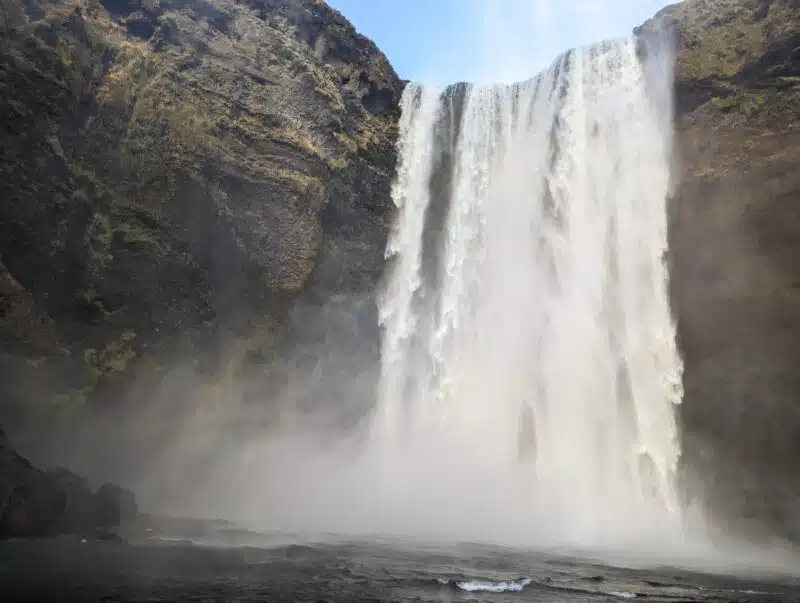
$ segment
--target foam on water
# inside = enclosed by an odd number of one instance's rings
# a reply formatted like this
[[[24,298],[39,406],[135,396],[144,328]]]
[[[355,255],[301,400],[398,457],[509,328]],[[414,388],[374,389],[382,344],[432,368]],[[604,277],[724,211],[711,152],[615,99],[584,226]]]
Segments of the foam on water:
[[[491,592],[495,593],[512,592],[520,592],[533,581],[529,578],[512,581],[495,581],[477,580],[457,582],[455,587],[468,592]]]

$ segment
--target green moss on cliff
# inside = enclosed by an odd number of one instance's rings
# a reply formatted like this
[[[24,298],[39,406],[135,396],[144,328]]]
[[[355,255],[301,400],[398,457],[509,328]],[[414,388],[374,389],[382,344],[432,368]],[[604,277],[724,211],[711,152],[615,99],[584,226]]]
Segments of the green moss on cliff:
[[[726,78],[731,77],[738,73],[744,65],[763,54],[765,41],[763,27],[759,24],[743,20],[736,20],[723,27],[712,28],[701,32],[694,32],[693,43],[682,52],[680,72],[683,76],[698,79],[721,77]]]
[[[684,79],[729,81],[746,67],[761,59],[766,54],[772,43],[790,34],[800,9],[793,0],[777,0],[770,2],[761,2],[757,0],[695,0],[670,7],[669,11],[681,24],[681,46],[678,65],[679,76]]]
[[[127,367],[128,363],[136,357],[136,353],[133,348],[134,342],[137,336],[133,331],[127,330],[120,335],[119,339],[109,343],[101,349],[89,348],[84,351],[84,361],[92,367],[103,373],[112,372],[121,372]]]
[[[735,111],[747,117],[752,117],[758,113],[767,104],[769,97],[769,92],[762,90],[748,90],[741,87],[732,87],[730,94],[726,96],[719,96],[713,97],[711,102],[719,109],[725,112]]]

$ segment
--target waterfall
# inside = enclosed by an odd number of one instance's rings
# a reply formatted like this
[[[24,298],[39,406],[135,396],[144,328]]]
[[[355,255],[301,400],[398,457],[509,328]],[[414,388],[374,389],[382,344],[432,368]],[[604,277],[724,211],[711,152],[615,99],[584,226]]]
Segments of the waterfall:
[[[581,543],[600,542],[625,534],[637,537],[677,525],[679,513],[675,480],[680,451],[674,409],[680,403],[682,370],[668,298],[666,201],[669,193],[671,150],[671,58],[666,44],[649,44],[631,37],[570,51],[535,79],[514,85],[456,85],[442,90],[410,83],[403,94],[399,140],[399,167],[393,195],[399,213],[386,252],[389,269],[379,308],[383,334],[380,396],[371,431],[373,451],[392,462],[378,488],[426,514],[440,504],[439,520],[445,523],[455,515],[530,531],[531,537]]]

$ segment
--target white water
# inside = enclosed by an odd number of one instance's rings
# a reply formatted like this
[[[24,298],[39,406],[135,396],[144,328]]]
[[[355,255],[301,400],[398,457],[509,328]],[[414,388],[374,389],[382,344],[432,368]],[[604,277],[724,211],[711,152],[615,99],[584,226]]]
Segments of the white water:
[[[534,581],[530,578],[524,578],[516,581],[499,581],[477,580],[456,582],[457,588],[469,592],[491,592],[495,593],[516,592],[521,592],[527,586]]]
[[[369,452],[383,463],[383,477],[374,484],[388,499],[436,519],[440,527],[472,521],[528,535],[531,539],[584,544],[648,539],[678,534],[680,522],[675,476],[680,451],[674,409],[681,400],[681,365],[669,308],[665,262],[671,145],[671,58],[665,46],[651,48],[646,63],[638,59],[635,40],[627,39],[568,53],[543,75],[517,86],[459,87],[442,91],[409,84],[403,96],[398,178],[393,192],[399,216],[386,253],[392,264],[380,308],[383,329],[381,392]]]
[[[512,86],[456,86],[440,90],[412,84],[404,92],[398,146],[400,163],[392,195],[399,209],[386,251],[389,264],[379,306],[383,334],[378,399],[366,436],[343,440],[315,430],[293,430],[243,446],[219,471],[225,474],[198,500],[210,507],[244,480],[248,494],[225,514],[246,524],[309,533],[356,534],[422,541],[468,541],[540,548],[570,554],[597,551],[626,563],[699,563],[718,559],[708,542],[702,521],[688,528],[676,491],[676,470],[680,452],[674,412],[681,399],[681,366],[668,301],[666,201],[670,187],[672,58],[665,45],[651,43],[643,63],[631,38],[569,52],[538,78]]]
[[[651,39],[644,64],[637,57],[635,41],[626,39],[570,53],[534,80],[516,86],[429,88],[409,84],[402,101],[398,172],[393,193],[399,211],[386,253],[390,263],[380,305],[383,362],[378,401],[367,433],[348,438],[322,424],[279,429],[277,434],[244,443],[210,468],[207,483],[195,496],[194,515],[215,516],[218,509],[245,526],[300,533],[308,542],[365,536],[400,548],[469,541],[537,549],[593,561],[639,568],[668,565],[730,573],[796,573],[797,556],[781,544],[756,549],[708,527],[699,509],[679,506],[675,474],[680,452],[674,412],[681,399],[681,365],[668,305],[666,268],[666,202],[670,185],[672,57],[667,45]],[[349,371],[328,381],[354,378]],[[335,391],[325,402],[338,404]]]

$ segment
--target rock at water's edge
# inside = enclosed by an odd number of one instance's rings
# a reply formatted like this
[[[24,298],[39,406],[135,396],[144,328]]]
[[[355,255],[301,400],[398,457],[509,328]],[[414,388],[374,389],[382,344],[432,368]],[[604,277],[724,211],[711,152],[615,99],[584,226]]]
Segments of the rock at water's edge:
[[[133,492],[107,483],[94,494],[85,480],[64,469],[43,471],[35,467],[12,449],[0,427],[0,539],[20,537],[40,537],[66,533],[77,534],[88,534],[100,529],[114,528],[124,521],[134,519],[138,513]]]

